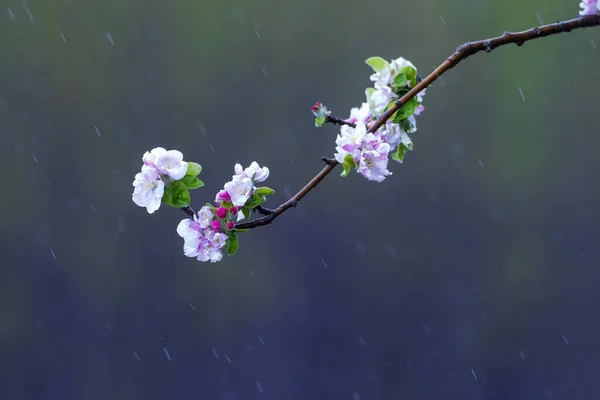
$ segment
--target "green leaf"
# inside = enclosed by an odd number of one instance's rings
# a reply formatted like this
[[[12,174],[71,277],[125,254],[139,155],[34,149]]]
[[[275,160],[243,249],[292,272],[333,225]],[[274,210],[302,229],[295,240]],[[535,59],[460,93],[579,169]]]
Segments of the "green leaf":
[[[260,196],[255,193],[250,196],[250,198],[246,201],[245,206],[251,209],[253,209],[257,206],[261,204],[261,196]]]
[[[401,68],[397,71],[397,74],[405,74],[407,78],[411,83],[411,87],[415,87],[416,83],[417,70],[413,67],[409,65],[406,66]]]
[[[228,202],[222,201],[224,202],[221,202],[220,206],[228,209],[232,207],[234,203]],[[207,203],[207,205],[211,206],[211,204]]]
[[[403,163],[403,159],[406,152],[411,150],[413,149],[412,144],[408,145],[408,146],[403,143],[400,143],[396,151],[391,156],[392,159],[400,163]]]
[[[394,79],[394,86],[399,87],[404,87],[407,85],[408,79],[406,74],[402,73],[403,74],[398,74]]]
[[[342,167],[343,165],[343,171],[341,174],[342,177],[346,177],[352,168],[356,168],[356,164],[351,154],[348,154],[344,157]]]
[[[375,88],[370,87],[365,90],[365,94],[366,96],[367,102],[370,102],[370,100],[372,96],[372,94],[376,91]]]
[[[241,210],[243,214],[246,219],[249,218],[251,211],[251,209],[247,206],[243,206]]]
[[[400,126],[405,132],[409,134],[413,134],[417,129],[415,123],[409,119],[404,120],[400,121]]]
[[[272,189],[268,187],[260,187],[255,190],[255,193],[261,196],[264,195],[271,195],[275,193],[276,192]]]
[[[319,117],[318,116],[315,120],[315,126],[317,127],[321,127],[325,122],[325,118]]]
[[[195,176],[191,175],[185,175],[181,181],[183,182],[188,189],[195,189],[204,186],[204,183],[199,179]]]
[[[413,97],[397,111],[391,116],[391,121],[395,123],[399,123],[404,120],[411,116],[414,112],[416,108],[420,103]],[[391,103],[387,106],[389,106],[393,103]]]
[[[186,174],[187,175],[195,176],[199,175],[202,169],[201,165],[198,164],[193,162],[188,162],[188,168]]]
[[[368,65],[376,72],[380,72],[386,68],[390,68],[390,64],[387,61],[380,57],[370,57],[364,62]]]
[[[230,235],[226,241],[226,245],[227,253],[228,255],[232,255],[236,253],[239,247],[239,241],[237,235],[233,234],[231,235]]]
[[[188,206],[190,201],[190,194],[188,189],[185,184],[181,181],[174,181],[169,185],[165,187],[163,196],[162,201],[167,204],[176,208],[182,208]]]

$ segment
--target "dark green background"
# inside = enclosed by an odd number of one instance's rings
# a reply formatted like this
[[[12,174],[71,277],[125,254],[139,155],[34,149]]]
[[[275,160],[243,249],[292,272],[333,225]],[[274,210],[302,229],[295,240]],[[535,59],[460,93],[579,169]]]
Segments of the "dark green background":
[[[355,174],[343,180],[335,173],[274,224],[241,236],[239,253],[215,265],[184,258],[175,228],[185,214],[164,206],[153,216],[131,202],[132,181],[145,151],[157,146],[180,149],[188,160],[202,163],[205,187],[191,193],[195,209],[209,201],[233,173],[234,164],[256,161],[272,170],[267,184],[277,190],[267,206],[282,203],[322,168],[319,157],[333,155],[336,127],[314,128],[310,106],[320,100],[342,118],[363,101],[371,70],[363,62],[369,56],[407,57],[426,75],[460,44],[545,23],[577,16],[577,0],[493,1],[257,1],[3,0],[0,10],[0,130],[2,193],[0,200],[0,399],[302,399],[591,399],[600,396],[598,207],[600,176],[597,165],[600,76],[600,28],[581,30],[473,56],[429,88],[414,139],[415,149],[384,183],[369,182]]]

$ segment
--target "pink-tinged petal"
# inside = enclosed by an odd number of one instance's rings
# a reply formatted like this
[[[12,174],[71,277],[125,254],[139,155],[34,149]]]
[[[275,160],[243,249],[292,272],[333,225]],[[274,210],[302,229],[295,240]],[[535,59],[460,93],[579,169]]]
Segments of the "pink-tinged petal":
[[[243,172],[243,168],[241,164],[237,163],[236,163],[234,167],[235,176],[236,175],[241,175]]]
[[[224,185],[225,189],[231,197],[231,201],[235,206],[239,207],[243,206],[250,197],[253,188],[253,184],[252,180],[248,178],[241,175],[237,175],[233,177],[232,181],[228,182]]]
[[[582,10],[578,13],[583,16],[586,15],[596,15],[597,11],[599,11],[600,9],[600,3],[596,0],[583,0],[579,5]]]
[[[212,263],[220,261],[222,259],[223,255],[221,251],[221,250],[214,248],[210,247],[208,251],[208,256],[211,262]]]
[[[231,202],[231,197],[227,191],[225,190],[220,190],[216,196],[215,201],[216,203],[225,202]]]
[[[220,232],[217,232],[211,237],[210,242],[211,246],[218,249],[222,248],[226,245],[226,241],[229,237],[225,234]]]
[[[152,214],[160,207],[163,194],[164,194],[164,183],[159,178],[158,172],[152,167],[144,165],[141,172],[137,174],[133,183],[134,191],[132,195],[132,199],[137,206],[146,207],[148,213]]]
[[[204,206],[199,210],[198,215],[197,221],[202,229],[209,227],[212,222],[214,215],[211,207],[207,206]]]

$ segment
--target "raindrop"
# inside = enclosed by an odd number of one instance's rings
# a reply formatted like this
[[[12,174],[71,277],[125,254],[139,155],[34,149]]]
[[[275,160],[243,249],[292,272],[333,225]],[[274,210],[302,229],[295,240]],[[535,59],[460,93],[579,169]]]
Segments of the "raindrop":
[[[256,383],[257,388],[260,393],[263,393],[263,388],[260,382],[258,380]]]
[[[9,8],[8,7],[8,12],[11,19],[12,20],[16,19],[15,18],[13,13],[11,9]]]
[[[522,90],[520,86],[518,89],[520,94],[522,98],[522,101],[525,102],[525,98]]]
[[[328,268],[328,266],[326,262],[323,260],[325,259],[321,259],[322,263],[325,267],[326,268]]]
[[[30,10],[26,1],[25,0],[21,0],[21,4],[23,8],[24,8],[28,15],[31,22],[34,23],[35,23],[33,16],[33,15]]]
[[[213,353],[216,358],[219,358],[219,356],[215,348],[212,348]]]
[[[543,26],[543,21],[539,12],[537,13],[536,14],[536,15],[541,26],[542,24]]]
[[[363,242],[356,240],[355,241],[355,247],[357,251],[361,253],[365,253],[366,252],[366,248]]]
[[[444,20],[443,16],[440,15],[440,18],[444,25],[445,24],[446,24],[445,20]]]
[[[359,394],[360,393],[354,392],[352,394],[352,400],[361,400],[361,398]]]
[[[430,335],[432,334],[432,330],[431,329],[427,324],[423,324],[422,328],[423,328],[424,333],[429,336]]]
[[[472,374],[475,380],[479,380],[478,379],[474,370],[475,369],[471,369]]]
[[[216,153],[214,148],[213,148],[212,144],[209,144],[209,146],[212,152],[215,153]]]
[[[117,227],[118,231],[122,234],[125,234],[127,231],[126,223],[125,223],[124,219],[120,216],[119,215],[117,223]]]
[[[140,357],[138,356],[137,352],[133,352],[133,354],[137,361],[140,361]]]
[[[191,307],[193,311],[196,311],[195,307],[190,303],[192,302],[189,302],[189,306]]]
[[[61,32],[60,34],[64,42],[66,42],[66,39],[63,33]]]
[[[255,30],[255,33],[259,41],[261,38],[258,32]]]
[[[361,345],[361,346],[365,347],[366,345],[366,344],[365,340],[363,336],[359,336],[359,339],[358,337],[359,342]]]
[[[267,70],[263,67],[261,69],[263,73],[265,76],[266,78],[268,75]]]
[[[597,50],[597,47],[595,42],[593,38],[590,38],[590,41],[592,46],[594,50]]]
[[[568,345],[569,343],[566,337],[566,336],[563,335],[562,337],[566,344]]]
[[[34,156],[32,156],[35,162],[39,164],[39,163],[38,159]]]
[[[233,364],[233,363],[230,359],[226,353],[224,353],[224,354],[226,358],[229,363]]]
[[[52,248],[51,247],[50,251],[52,255],[54,258],[54,259],[58,259],[57,258]]]
[[[163,348],[163,350],[166,356],[169,361],[173,361],[172,360],[168,351],[166,348]]]
[[[480,158],[477,158],[478,161],[482,168],[484,166]]]
[[[99,138],[100,136],[101,138],[101,134],[97,126],[94,126],[94,128]]]
[[[261,344],[264,346],[264,342],[260,336],[258,338]]]
[[[106,32],[106,35],[109,42],[111,46],[114,46],[115,44],[113,39],[110,33],[108,32]]]
[[[519,353],[521,359],[523,360],[527,359],[526,358],[523,351],[521,350]]]

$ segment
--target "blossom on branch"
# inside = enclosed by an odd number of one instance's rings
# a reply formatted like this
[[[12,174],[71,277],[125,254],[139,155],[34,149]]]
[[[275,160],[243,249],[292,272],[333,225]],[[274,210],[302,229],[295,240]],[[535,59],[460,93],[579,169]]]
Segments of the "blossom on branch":
[[[201,261],[206,261],[217,262],[221,260],[223,256],[221,249],[225,246],[228,237],[224,233],[216,232],[210,227],[205,227],[199,218],[195,216],[193,220],[189,219],[185,219],[180,222],[177,228],[177,233],[184,239],[183,252],[188,257],[194,257]]]
[[[144,164],[156,168],[160,173],[169,177],[174,180],[181,180],[186,174],[188,166],[187,162],[183,161],[183,157],[182,153],[176,150],[170,150],[168,151],[161,147],[158,147],[144,154],[143,159]]]
[[[388,169],[388,163],[389,157],[399,162],[403,162],[404,154],[414,148],[409,135],[416,132],[416,115],[420,115],[424,110],[422,103],[425,93],[424,89],[414,97],[407,101],[378,129],[373,133],[369,133],[369,127],[391,107],[395,105],[396,101],[417,85],[417,71],[412,63],[401,57],[389,62],[379,57],[373,57],[366,60],[367,64],[372,67],[375,73],[370,76],[370,80],[374,82],[374,88],[367,88],[365,92],[367,99],[359,108],[352,108],[350,117],[346,122],[355,124],[355,128],[348,125],[342,125],[336,140],[336,148],[335,159],[345,168],[341,176],[347,176],[350,169],[354,169],[369,180],[381,182],[392,173]]]
[[[143,164],[141,172],[136,175],[133,183],[134,189],[132,199],[137,205],[147,208],[148,213],[153,213],[164,203],[177,208],[183,208],[188,206],[190,197],[189,190],[201,187],[205,184],[197,176],[201,171],[201,166],[196,163],[183,161],[183,154],[176,150],[167,150],[161,147],[157,147],[148,152],[145,152],[142,158]]]
[[[154,213],[160,206],[164,191],[164,182],[160,178],[158,171],[150,166],[144,165],[142,168],[141,172],[136,174],[133,184],[134,188],[132,199],[138,206],[145,207],[150,214]]]

